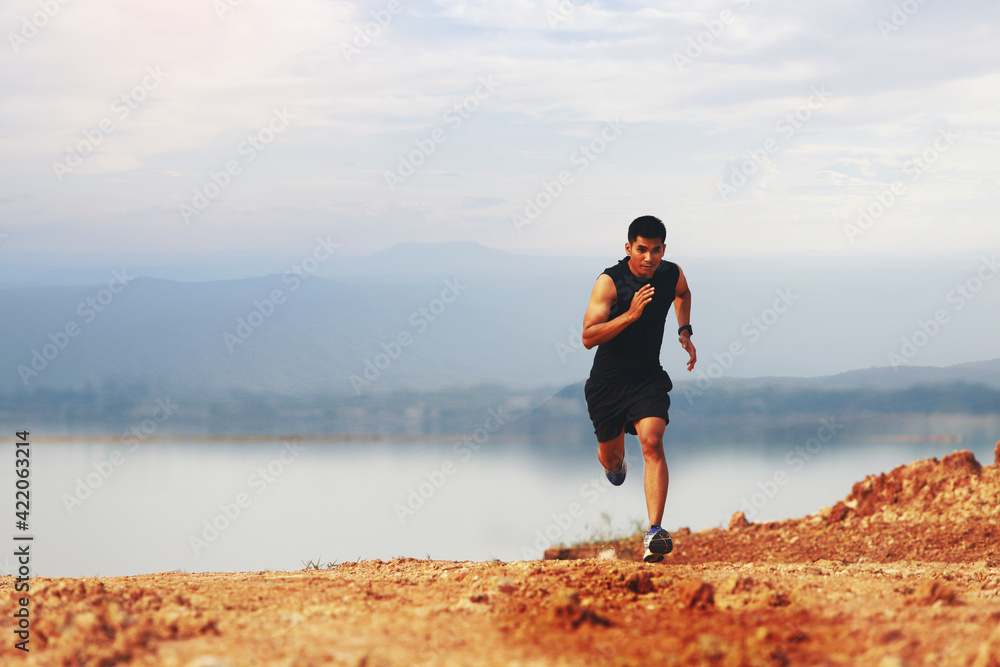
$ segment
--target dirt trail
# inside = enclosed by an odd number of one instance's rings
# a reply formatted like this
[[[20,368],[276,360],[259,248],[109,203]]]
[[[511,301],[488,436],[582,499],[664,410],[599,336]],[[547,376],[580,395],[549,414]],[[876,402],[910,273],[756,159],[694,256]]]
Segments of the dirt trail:
[[[738,512],[727,530],[676,531],[675,552],[661,565],[636,562],[638,536],[618,543],[549,550],[546,561],[496,562],[450,562],[404,559],[347,563],[329,571],[169,574],[93,579],[33,579],[31,653],[14,650],[12,611],[17,597],[11,577],[0,578],[0,665],[175,665],[179,667],[234,667],[246,665],[670,665],[966,665],[1000,667],[1000,465],[981,466],[969,452],[957,452],[940,460],[926,459],[859,482],[845,500],[810,517],[751,525]],[[613,549],[618,558],[595,558]]]

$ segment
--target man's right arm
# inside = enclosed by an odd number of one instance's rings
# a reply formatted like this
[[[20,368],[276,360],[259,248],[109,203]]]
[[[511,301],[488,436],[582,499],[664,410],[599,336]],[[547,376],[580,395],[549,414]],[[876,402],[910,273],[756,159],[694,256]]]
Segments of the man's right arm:
[[[606,274],[601,274],[596,281],[584,318],[582,337],[582,343],[586,349],[590,349],[615,337],[630,324],[639,318],[644,308],[652,298],[653,292],[652,286],[647,284],[635,293],[628,311],[609,321],[611,307],[618,295],[612,278]]]

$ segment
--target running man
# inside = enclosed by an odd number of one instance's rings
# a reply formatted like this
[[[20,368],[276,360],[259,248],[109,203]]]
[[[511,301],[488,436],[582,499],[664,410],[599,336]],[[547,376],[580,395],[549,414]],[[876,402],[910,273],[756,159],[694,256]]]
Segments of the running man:
[[[691,297],[685,276],[678,265],[663,259],[666,230],[662,222],[654,216],[641,216],[630,224],[625,248],[627,256],[598,277],[584,316],[582,342],[587,349],[598,347],[585,391],[588,408],[598,441],[598,458],[610,482],[617,486],[624,482],[626,474],[624,433],[637,435],[645,461],[644,484],[650,530],[644,536],[644,562],[660,562],[672,549],[672,538],[661,526],[669,480],[662,441],[670,404],[671,378],[658,362],[666,318],[670,305],[674,304],[680,344],[689,355],[687,370],[691,372],[696,362],[696,350],[691,341],[690,309]]]

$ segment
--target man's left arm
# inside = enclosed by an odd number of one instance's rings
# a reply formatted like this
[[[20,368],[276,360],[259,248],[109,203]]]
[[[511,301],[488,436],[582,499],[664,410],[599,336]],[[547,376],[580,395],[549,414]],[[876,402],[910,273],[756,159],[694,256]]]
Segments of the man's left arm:
[[[691,298],[690,290],[684,273],[678,265],[679,276],[677,282],[674,303],[674,308],[679,328],[690,324]],[[685,330],[679,334],[679,341],[684,350],[688,352],[689,358],[687,365],[687,371],[693,370],[696,362],[696,350],[692,342],[689,330]]]

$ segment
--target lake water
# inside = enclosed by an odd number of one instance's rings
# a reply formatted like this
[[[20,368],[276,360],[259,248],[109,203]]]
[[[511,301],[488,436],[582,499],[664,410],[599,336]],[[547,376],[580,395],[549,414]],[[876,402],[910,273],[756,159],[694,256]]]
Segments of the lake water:
[[[609,527],[622,532],[645,517],[641,456],[636,440],[628,441],[629,477],[621,488],[606,482],[595,455],[566,457],[540,454],[524,443],[491,442],[479,451],[455,450],[451,442],[262,442],[146,442],[134,451],[118,443],[36,443],[32,445],[32,492],[33,576],[112,576],[169,571],[225,571],[298,570],[309,560],[336,561],[398,557],[517,560],[540,557],[540,551],[554,543],[572,543]],[[947,455],[957,447],[949,444],[848,446],[832,443],[805,459],[788,447],[707,450],[702,453],[667,450],[671,479],[664,526],[696,529],[723,526],[740,507],[755,507],[754,521],[804,516],[849,494],[853,482],[919,458]],[[992,463],[992,447],[973,450],[981,463]],[[5,466],[5,497],[13,498],[13,477]],[[0,561],[0,573],[14,570],[12,557]]]

